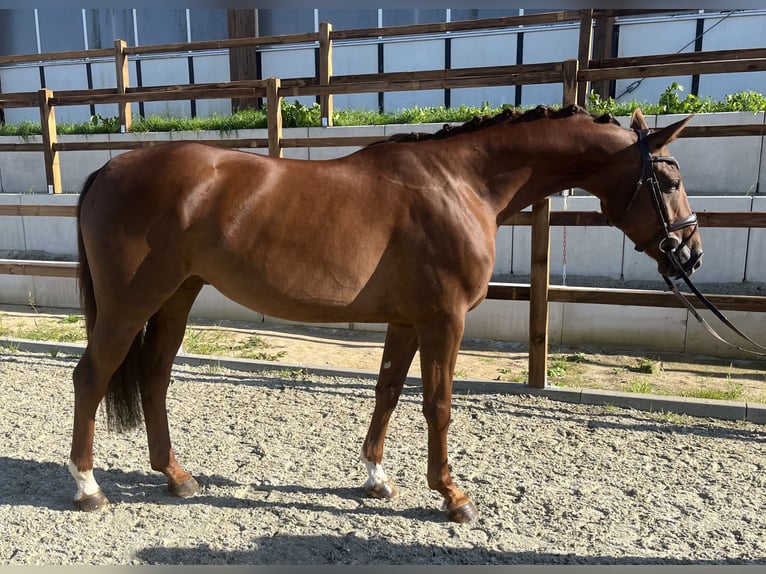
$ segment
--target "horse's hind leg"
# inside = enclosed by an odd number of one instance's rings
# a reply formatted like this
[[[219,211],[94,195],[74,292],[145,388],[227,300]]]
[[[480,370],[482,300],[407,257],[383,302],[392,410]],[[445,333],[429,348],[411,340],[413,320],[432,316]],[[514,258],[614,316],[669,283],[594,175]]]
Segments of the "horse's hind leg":
[[[93,476],[93,448],[96,414],[98,407],[105,395],[111,378],[124,359],[142,328],[142,323],[130,324],[102,320],[97,320],[87,346],[73,373],[75,395],[74,408],[73,436],[70,454],[69,470],[76,482],[77,490],[74,501],[81,510],[90,511],[104,508],[109,504]]]
[[[176,462],[170,439],[166,406],[166,399],[173,362],[184,336],[189,312],[204,283],[199,277],[191,277],[185,281],[175,294],[149,319],[144,342],[144,375],[140,388],[148,440],[151,468],[165,474],[168,480],[168,488],[173,495],[184,497],[193,496],[199,492],[199,486],[196,480]]]
[[[388,478],[381,465],[383,454],[385,436],[390,418],[398,402],[408,371],[418,347],[417,334],[413,325],[389,324],[387,332],[376,390],[376,403],[367,435],[362,448],[362,459],[367,468],[369,476],[363,487],[369,496],[377,498],[393,498],[397,492],[396,487]]]

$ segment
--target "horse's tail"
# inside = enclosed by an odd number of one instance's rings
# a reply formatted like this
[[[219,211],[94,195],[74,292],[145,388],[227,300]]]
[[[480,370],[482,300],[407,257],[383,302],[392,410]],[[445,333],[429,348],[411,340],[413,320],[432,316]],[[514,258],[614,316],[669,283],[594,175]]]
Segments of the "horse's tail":
[[[139,425],[142,420],[142,410],[139,385],[143,374],[142,361],[142,352],[144,333],[143,328],[136,336],[125,358],[112,377],[109,383],[106,396],[107,420],[109,429],[120,431],[128,430]],[[80,194],[77,209],[77,235],[79,266],[78,279],[81,303],[85,319],[86,333],[90,341],[96,319],[97,311],[93,280],[83,239],[80,222],[82,205],[102,167],[89,175]]]

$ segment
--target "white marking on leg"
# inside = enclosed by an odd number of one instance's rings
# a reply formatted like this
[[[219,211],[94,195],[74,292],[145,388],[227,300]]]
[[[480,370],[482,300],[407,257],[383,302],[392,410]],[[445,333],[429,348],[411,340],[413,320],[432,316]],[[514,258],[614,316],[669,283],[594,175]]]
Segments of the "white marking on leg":
[[[369,461],[362,453],[361,458],[368,471],[368,479],[364,485],[365,489],[366,488],[379,484],[387,484],[389,481],[386,473],[380,464]]]
[[[99,487],[94,478],[92,470],[79,471],[75,463],[70,460],[68,467],[70,472],[76,483],[78,489],[74,499],[76,501],[82,500],[84,497],[94,495],[99,491]]]
[[[383,368],[385,369],[389,369],[391,366],[391,361],[387,361],[383,364]]]

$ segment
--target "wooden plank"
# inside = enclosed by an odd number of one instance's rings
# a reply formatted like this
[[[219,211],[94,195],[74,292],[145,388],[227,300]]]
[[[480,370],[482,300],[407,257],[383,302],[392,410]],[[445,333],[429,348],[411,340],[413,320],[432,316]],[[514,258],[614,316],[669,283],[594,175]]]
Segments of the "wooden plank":
[[[257,80],[259,76],[257,46],[248,46],[237,48],[229,48],[228,52],[230,76],[230,80]],[[258,36],[257,20],[258,22],[257,9],[227,9],[227,29],[229,38],[254,38]],[[233,113],[244,109],[261,107],[261,99],[254,97],[248,98],[233,98],[231,103]]]
[[[54,147],[57,141],[57,135],[55,113],[53,106],[49,105],[53,92],[49,89],[42,89],[38,91],[39,101],[39,106],[43,144],[44,162],[48,192],[57,194],[62,192],[59,155],[57,151]]]
[[[0,66],[21,63],[50,62],[60,60],[74,60],[100,58],[109,58],[113,56],[113,51],[107,47],[103,49],[99,49],[53,52],[38,54],[0,55]]]
[[[592,81],[638,78],[676,76],[700,74],[735,73],[741,72],[766,71],[766,58],[761,59],[739,60],[671,63],[648,65],[642,65],[604,69],[593,69],[581,70],[578,75],[579,81]]]
[[[699,126],[687,125],[679,135],[679,137],[689,138],[696,137],[726,137],[749,136],[766,136],[766,124],[733,124],[731,125]]]
[[[547,379],[548,337],[548,292],[550,272],[550,231],[549,227],[550,205],[550,198],[548,197],[532,206],[531,248],[531,262],[530,273],[531,277],[529,319],[529,376],[528,385],[535,388],[544,388]]]
[[[125,94],[118,94],[117,89],[77,90],[58,91],[52,100],[52,105],[79,105],[86,104],[149,101],[168,101],[188,99],[210,99],[246,96],[266,97],[266,80],[247,80],[230,82],[157,86],[136,88],[126,88]]]
[[[332,80],[333,84],[338,85],[385,81],[395,82],[400,81],[407,81],[477,77],[508,76],[546,74],[561,74],[562,62],[547,62],[549,63],[515,65],[493,66],[462,68],[426,70],[411,72],[395,72],[364,74],[355,74],[334,76]],[[285,79],[282,86],[290,86],[297,85],[303,79]],[[310,81],[305,85],[316,85],[316,80],[312,78],[305,78]]]
[[[332,29],[332,25],[326,22],[320,23],[319,40],[319,84],[326,86],[330,84],[333,73],[332,48],[332,41],[331,37]],[[333,125],[333,93],[320,94],[321,123],[323,127],[329,127]]]
[[[337,30],[332,33],[332,40],[340,40],[385,37],[408,35],[434,34],[460,31],[497,29],[527,25],[551,24],[578,20],[580,16],[580,11],[568,11],[548,12],[538,14],[487,19],[408,25],[348,30]]]
[[[310,43],[318,42],[319,38],[316,32],[303,33],[282,35],[231,39],[189,42],[140,46],[129,46],[126,52],[130,55],[146,55],[179,52],[202,51],[275,45]]]
[[[533,83],[537,84],[558,83],[562,82],[562,74],[560,70],[543,73],[505,75],[443,79],[418,79],[402,81],[393,81],[386,79],[354,84],[341,84],[335,83],[335,77],[331,86],[287,86],[280,90],[281,95],[286,97],[312,95],[320,95],[330,93],[337,95],[346,94],[436,89],[504,86]]]
[[[580,22],[577,63],[579,69],[587,68],[592,53],[593,41],[593,9],[582,9],[580,16]],[[588,91],[589,93],[589,86],[588,82],[582,81],[577,88],[577,96],[576,103],[582,107],[586,106]]]
[[[53,147],[58,151],[78,151],[129,150],[168,144],[172,140],[141,140],[137,139],[132,141],[76,142],[59,142]],[[234,148],[264,148],[268,147],[268,138],[239,138],[237,139],[199,139],[187,140],[219,147]],[[0,151],[2,147],[0,144]]]
[[[22,260],[0,259],[0,274],[51,277],[77,277],[77,273],[79,265],[77,262],[60,262],[40,261]]]
[[[115,92],[119,95],[124,95],[129,86],[129,71],[128,60],[126,52],[127,45],[124,40],[115,40],[114,45],[115,68],[117,87]],[[121,132],[131,131],[131,106],[130,101],[122,101],[118,103],[118,116]]]
[[[597,288],[549,285],[549,302],[652,307],[663,308],[683,308],[683,304],[669,291],[638,289]],[[766,313],[766,297],[709,293],[705,295],[715,306],[724,311],[749,311]],[[493,282],[489,284],[487,299],[529,301],[531,288],[529,284],[510,284]],[[689,293],[688,298],[695,308],[705,309],[705,305]]]
[[[4,108],[8,109],[13,108],[19,108],[38,107],[39,103],[38,94],[37,92],[18,92],[16,93],[0,93],[0,108]]]
[[[389,136],[364,136],[346,137],[340,136],[336,137],[313,138],[286,138],[281,140],[283,148],[324,147],[365,147],[371,144],[388,140]]]
[[[280,78],[269,78],[267,81],[267,99],[268,147],[270,156],[278,158],[282,157],[282,145],[281,147],[282,130],[281,98],[279,94],[280,82]]]
[[[64,217],[76,217],[76,206],[72,205],[6,205],[2,204],[0,207],[0,216],[41,216]]]
[[[44,143],[35,143],[29,142],[27,143],[16,143],[6,144],[4,143],[0,144],[0,152],[6,152],[4,151],[13,152],[38,152],[44,150]]]
[[[563,93],[562,97],[564,106],[571,105],[577,103],[579,86],[578,84],[577,77],[579,62],[574,59],[565,61],[562,69],[563,81]]]
[[[712,50],[708,51],[652,55],[612,58],[600,58],[589,60],[588,69],[608,69],[647,65],[669,64],[682,62],[687,63],[720,61],[761,59],[766,58],[766,48],[753,48],[747,49]]]
[[[697,212],[700,226],[704,228],[766,228],[766,212],[756,211],[738,211],[734,212]],[[572,211],[553,211],[550,216],[550,225],[555,226],[608,226],[607,220],[600,212]],[[532,215],[529,211],[517,213],[500,223],[502,225],[531,225]]]

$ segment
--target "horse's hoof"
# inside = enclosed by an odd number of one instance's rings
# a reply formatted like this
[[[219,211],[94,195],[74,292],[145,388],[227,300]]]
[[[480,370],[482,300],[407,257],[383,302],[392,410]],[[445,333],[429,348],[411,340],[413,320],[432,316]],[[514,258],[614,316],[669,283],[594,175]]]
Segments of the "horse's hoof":
[[[187,480],[177,485],[168,485],[168,489],[173,496],[184,498],[192,497],[200,493],[200,488],[198,482],[192,477]]]
[[[478,519],[478,512],[475,506],[470,501],[451,509],[447,509],[446,512],[447,517],[452,521],[459,523],[471,523]]]
[[[91,495],[86,495],[79,499],[74,501],[75,506],[80,510],[86,512],[90,512],[107,509],[109,505],[108,500],[100,489],[97,492]]]
[[[381,499],[392,499],[398,495],[398,490],[394,484],[390,482],[379,482],[374,484],[365,486],[365,492],[369,497]]]

